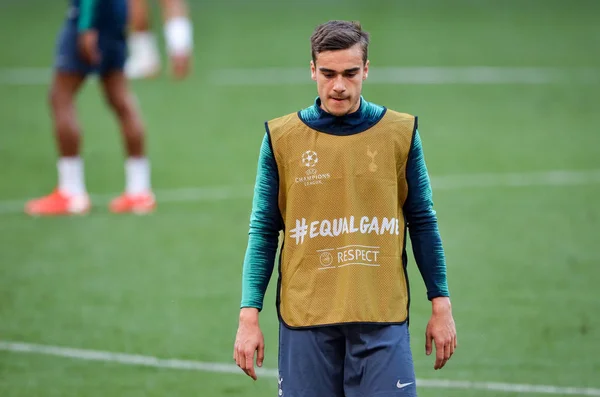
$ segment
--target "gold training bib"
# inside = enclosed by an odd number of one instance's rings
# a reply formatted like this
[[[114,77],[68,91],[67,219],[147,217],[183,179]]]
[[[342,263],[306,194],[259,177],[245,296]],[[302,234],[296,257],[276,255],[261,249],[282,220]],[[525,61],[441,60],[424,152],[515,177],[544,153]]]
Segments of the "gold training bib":
[[[415,116],[387,110],[382,119],[368,130],[350,136],[338,136],[317,131],[305,125],[295,113],[267,122],[279,174],[279,206],[285,225],[279,281],[278,308],[282,320],[290,327],[302,327],[355,322],[398,323],[406,321],[408,308],[407,278],[405,272],[405,222],[402,208],[407,197],[406,164],[415,129]]]

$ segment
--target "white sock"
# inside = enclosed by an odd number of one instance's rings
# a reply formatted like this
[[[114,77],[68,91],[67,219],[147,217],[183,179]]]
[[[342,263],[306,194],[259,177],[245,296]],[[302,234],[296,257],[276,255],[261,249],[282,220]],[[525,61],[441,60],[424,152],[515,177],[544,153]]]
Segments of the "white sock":
[[[187,17],[176,17],[167,20],[164,26],[164,32],[167,48],[170,55],[188,55],[192,51],[193,45],[193,28],[192,23]]]
[[[126,183],[125,190],[127,194],[137,195],[150,192],[150,164],[146,157],[129,157],[126,161],[125,165]]]
[[[58,190],[69,195],[79,195],[86,194],[86,191],[84,179],[84,168],[82,159],[77,156],[73,157],[60,157],[57,163],[58,175]]]

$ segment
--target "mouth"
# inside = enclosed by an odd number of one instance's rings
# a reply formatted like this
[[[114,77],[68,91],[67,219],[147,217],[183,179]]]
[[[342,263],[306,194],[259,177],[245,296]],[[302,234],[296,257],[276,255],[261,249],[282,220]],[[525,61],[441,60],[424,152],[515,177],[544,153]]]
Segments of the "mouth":
[[[342,98],[330,97],[330,99],[331,99],[335,102],[339,103],[344,101],[348,98]]]

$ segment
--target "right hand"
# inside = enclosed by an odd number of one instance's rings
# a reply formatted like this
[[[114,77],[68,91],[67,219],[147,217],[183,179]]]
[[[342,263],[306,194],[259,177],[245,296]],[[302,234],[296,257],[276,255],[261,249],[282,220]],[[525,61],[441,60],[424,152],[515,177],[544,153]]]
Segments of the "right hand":
[[[240,312],[240,318],[234,348],[233,357],[239,367],[249,376],[256,381],[257,377],[254,367],[254,355],[257,351],[256,365],[261,368],[264,360],[264,338],[258,322],[258,309],[252,308],[242,308]]]
[[[87,64],[92,65],[96,65],[100,63],[101,56],[98,47],[98,32],[95,30],[87,30],[80,33],[78,38],[78,42],[79,52],[81,57]]]

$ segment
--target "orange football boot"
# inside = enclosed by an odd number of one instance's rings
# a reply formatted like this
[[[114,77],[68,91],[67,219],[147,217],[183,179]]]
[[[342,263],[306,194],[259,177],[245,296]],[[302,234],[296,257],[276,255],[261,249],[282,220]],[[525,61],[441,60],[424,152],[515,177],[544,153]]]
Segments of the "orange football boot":
[[[110,211],[114,213],[125,213],[146,214],[152,212],[156,207],[156,202],[154,194],[150,192],[134,195],[125,193],[118,197],[112,200],[109,206]]]
[[[37,199],[30,200],[25,207],[25,212],[30,215],[35,216],[42,216],[75,215],[81,215],[89,212],[91,205],[89,197],[87,194],[75,195],[68,195],[56,189],[51,194]]]

